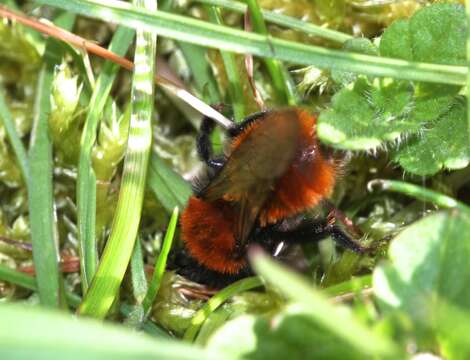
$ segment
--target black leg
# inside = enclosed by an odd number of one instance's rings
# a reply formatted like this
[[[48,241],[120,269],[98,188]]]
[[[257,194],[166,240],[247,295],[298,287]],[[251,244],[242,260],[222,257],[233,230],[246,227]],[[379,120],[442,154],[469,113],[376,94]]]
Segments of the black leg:
[[[351,250],[357,253],[365,253],[371,250],[361,244],[356,240],[344,231],[337,225],[327,225],[326,231],[332,238],[336,243],[344,248]]]
[[[210,137],[217,123],[212,118],[204,117],[201,122],[199,135],[197,139],[197,150],[200,157],[208,166],[214,169],[221,169],[225,162],[225,158],[223,156],[219,157],[214,157],[212,145]],[[238,135],[251,123],[263,116],[266,112],[259,112],[246,117],[242,123],[235,125],[227,130],[227,134],[232,138]]]
[[[256,235],[263,243],[271,242],[274,244],[282,242],[289,243],[303,243],[319,241],[329,236],[340,246],[359,253],[366,253],[369,249],[360,244],[352,235],[335,223],[332,223],[331,220],[322,220],[303,218],[294,218],[284,221],[283,223],[258,230],[260,232]]]
[[[220,169],[224,164],[226,160],[222,157],[218,158],[214,158],[212,145],[210,137],[213,131],[216,124],[214,120],[208,117],[204,117],[201,122],[199,135],[197,139],[197,150],[201,160],[205,162],[209,167],[216,169]]]
[[[238,135],[248,126],[253,122],[257,120],[261,117],[265,115],[266,111],[262,111],[250,115],[243,120],[244,121],[239,124],[237,124],[227,130],[227,132],[230,137],[234,137]]]

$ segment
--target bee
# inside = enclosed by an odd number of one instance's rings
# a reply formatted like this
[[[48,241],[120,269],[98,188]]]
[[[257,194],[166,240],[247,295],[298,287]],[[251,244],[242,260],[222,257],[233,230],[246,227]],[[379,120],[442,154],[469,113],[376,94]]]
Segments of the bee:
[[[343,227],[338,225],[335,211],[331,211],[327,219],[313,219],[305,215],[306,211],[321,205],[332,193],[338,173],[337,161],[323,152],[316,135],[316,117],[301,108],[292,107],[253,114],[239,124],[235,124],[227,130],[227,147],[225,155],[215,157],[210,139],[216,123],[210,118],[203,118],[197,143],[198,154],[206,166],[206,177],[195,182],[195,189],[180,219],[181,235],[185,248],[185,259],[181,263],[180,274],[194,281],[213,287],[220,287],[252,274],[247,258],[247,250],[250,245],[256,244],[273,254],[281,243],[299,243],[317,241],[330,235],[338,244],[357,252],[364,252],[364,247],[347,233]]]

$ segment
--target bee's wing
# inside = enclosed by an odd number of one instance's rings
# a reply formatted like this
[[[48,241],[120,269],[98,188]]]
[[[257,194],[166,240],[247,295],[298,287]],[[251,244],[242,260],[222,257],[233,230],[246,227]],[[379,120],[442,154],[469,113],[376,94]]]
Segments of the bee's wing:
[[[238,208],[238,214],[236,230],[236,239],[241,242],[245,241],[263,205],[272,191],[278,179],[283,175],[294,159],[298,145],[300,126],[294,111],[287,110],[268,113],[251,128],[249,132],[229,156],[224,166],[220,172],[211,182],[203,192],[203,198],[212,201],[223,198],[234,202]]]

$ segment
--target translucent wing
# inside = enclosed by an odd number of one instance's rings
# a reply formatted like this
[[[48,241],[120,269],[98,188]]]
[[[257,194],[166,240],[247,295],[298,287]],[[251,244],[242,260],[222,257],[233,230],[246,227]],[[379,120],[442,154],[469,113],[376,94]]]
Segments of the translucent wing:
[[[277,181],[286,171],[294,159],[298,145],[297,141],[299,137],[300,127],[296,112],[292,109],[274,112],[270,112],[254,123],[242,135],[243,139],[229,156],[223,168],[203,192],[203,197],[210,201],[221,199],[233,201],[238,209],[237,216],[236,237],[241,243],[245,241],[263,205],[272,191]]]

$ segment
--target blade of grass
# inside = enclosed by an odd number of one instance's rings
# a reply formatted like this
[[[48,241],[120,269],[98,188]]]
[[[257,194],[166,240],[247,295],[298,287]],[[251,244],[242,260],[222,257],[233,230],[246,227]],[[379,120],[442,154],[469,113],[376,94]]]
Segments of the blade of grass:
[[[37,285],[34,277],[10,268],[0,263],[0,280],[31,290],[37,291]],[[150,321],[146,320],[142,325],[142,330],[151,335],[159,337],[169,337],[169,335],[160,328]],[[68,304],[73,308],[78,307],[81,301],[80,297],[74,293],[66,290],[66,296]],[[120,309],[121,314],[125,316],[129,314],[130,310],[128,305],[123,304]]]
[[[247,112],[245,110],[243,89],[241,83],[241,77],[237,66],[235,57],[233,53],[221,50],[220,52],[224,66],[229,85],[228,87],[228,91],[231,101],[231,105],[233,108],[234,117],[236,122],[241,122]],[[216,7],[210,6],[206,7],[210,21],[215,24],[223,25],[223,21],[219,11]]]
[[[132,284],[134,298],[138,304],[142,304],[148,291],[147,280],[145,272],[145,268],[143,256],[142,251],[142,247],[139,238],[138,238],[135,244],[130,263]]]
[[[247,291],[262,286],[263,282],[257,277],[250,277],[238,281],[226,287],[220,291],[204,304],[196,313],[191,320],[191,322],[184,335],[185,341],[193,342],[201,326],[210,315],[212,313],[226,301],[233,296],[242,292]]]
[[[457,208],[464,211],[470,211],[470,206],[467,205],[446,195],[412,184],[400,181],[376,179],[369,182],[367,186],[369,191],[371,191],[375,188],[384,191],[389,191],[401,193],[423,201],[429,201],[438,206],[445,208]]]
[[[281,104],[296,105],[296,97],[292,90],[288,85],[289,80],[287,78],[288,75],[282,65],[277,59],[265,58],[263,60],[272,80],[273,88],[279,103]],[[261,35],[269,36],[268,30],[264,21],[262,12],[257,0],[244,0],[246,1],[251,18],[254,30]]]
[[[174,236],[176,229],[178,217],[178,207],[175,207],[171,216],[166,233],[164,239],[161,251],[157,259],[157,260],[152,278],[150,282],[148,291],[143,301],[144,314],[148,314],[156,297],[161,284],[161,281],[166,268],[167,259],[173,242]]]
[[[145,271],[141,245],[139,237],[135,243],[130,262],[130,267],[132,288],[133,296],[135,300],[135,304],[128,306],[129,310],[126,318],[124,322],[127,326],[133,327],[137,329],[141,327],[145,318],[145,313],[142,304],[148,289]]]
[[[30,41],[33,46],[34,44],[34,46],[39,54],[43,54],[45,49],[45,45],[46,39],[37,32],[33,30],[28,27],[25,27],[25,32],[30,38],[29,42]],[[11,0],[2,0],[0,3],[7,6],[7,7],[16,11],[20,10],[20,8],[16,2],[17,1]]]
[[[296,18],[273,12],[264,10],[261,10],[262,16],[266,21],[292,29],[311,35],[316,36],[340,43],[342,43],[354,37],[353,36],[312,24]],[[233,0],[192,0],[201,3],[220,7],[241,13],[245,13],[247,8],[246,4]]]
[[[146,13],[127,3],[121,1],[109,0],[105,3],[94,0],[69,0],[65,2],[60,0],[36,0],[36,3],[58,7],[76,13],[125,25],[133,28],[137,27],[155,32],[168,38],[244,54],[248,53],[264,57],[271,57],[297,64],[314,65],[320,68],[344,70],[352,72],[383,77],[391,77],[408,80],[432,82],[461,85],[465,85],[468,69],[464,66],[453,66],[410,62],[402,60],[360,54],[328,49],[246,32],[223,26],[213,24],[187,17],[158,11],[151,13]]]
[[[44,64],[40,72],[38,81],[32,133],[29,151],[29,178],[27,183],[28,191],[28,200],[31,235],[33,250],[33,258],[36,271],[36,279],[38,286],[38,291],[41,304],[52,307],[62,307],[65,303],[63,296],[62,279],[59,269],[59,255],[57,233],[54,210],[52,177],[53,173],[52,146],[49,139],[48,128],[48,118],[51,106],[50,97],[55,67],[60,64],[62,57],[62,52],[58,43],[55,39],[51,38],[47,42],[44,58]],[[63,13],[56,18],[55,25],[69,29],[74,25],[75,15],[68,13]]]
[[[18,6],[14,0],[1,0],[0,3],[1,3],[10,7],[14,9],[18,9]]]
[[[38,31],[68,43],[69,44],[63,46],[68,49],[68,45],[72,45],[79,49],[85,49],[87,52],[92,53],[116,63],[128,70],[133,70],[133,63],[125,58],[118,56],[94,43],[72,33],[39,21],[31,17],[28,17],[22,14],[0,5],[0,16],[22,24]],[[232,122],[220,113],[193,95],[188,91],[172,81],[164,77],[157,74],[155,81],[162,87],[164,91],[171,94],[197,111],[212,118],[222,126],[226,128],[231,126]],[[71,52],[72,57],[78,59],[77,64],[81,69],[85,69],[82,55],[78,56],[76,52]],[[187,115],[189,120],[193,117],[188,110],[183,108],[180,110]],[[91,86],[87,80],[84,88],[86,89]],[[81,96],[80,101],[84,101],[85,97]],[[41,35],[33,31],[33,34]],[[87,93],[83,90],[82,95]]]
[[[171,212],[175,207],[184,208],[192,192],[190,184],[184,180],[181,176],[171,169],[164,161],[159,158],[157,154],[153,153],[150,162],[147,184],[160,202],[167,211]]]
[[[469,138],[470,136],[470,93],[469,95],[470,89],[470,72],[468,72],[467,75],[467,111],[468,133]],[[467,32],[467,68],[470,69],[470,32]],[[470,25],[470,0],[466,0],[466,6],[465,6],[468,22]]]
[[[207,53],[206,49],[200,46],[182,42],[179,42],[179,46],[188,65],[191,71],[197,90],[207,104],[217,104],[221,103],[221,98],[218,87],[211,70],[206,57]]]
[[[112,359],[129,360],[170,359],[174,360],[217,359],[216,355],[206,352],[202,348],[181,343],[171,339],[157,338],[109,324],[105,324],[89,319],[76,319],[67,314],[63,314],[32,307],[9,304],[1,304],[0,309],[0,316],[2,320],[0,324],[0,346],[3,359],[46,359],[51,360],[66,359],[70,360],[89,359],[99,360]]]
[[[359,277],[351,278],[353,279],[322,289],[322,293],[332,297],[344,294],[345,293],[356,291],[358,289],[370,288],[372,285],[372,275],[366,275]]]
[[[80,248],[80,262],[82,286],[83,293],[85,294],[95,273],[98,260],[95,228],[96,220],[96,176],[92,166],[91,153],[96,140],[96,134],[99,121],[110,92],[115,77],[119,69],[119,66],[107,60],[101,71],[91,98],[89,110],[84,127],[81,140],[79,163],[78,168],[77,191],[78,233]],[[123,27],[119,27],[114,36],[108,49],[120,56],[124,56],[134,37],[134,31],[128,28]]]
[[[28,289],[33,290],[37,290],[37,286],[35,278],[10,268],[0,263],[0,280],[8,282],[22,287]]]
[[[17,158],[21,173],[26,184],[29,177],[28,161],[27,157],[27,153],[25,148],[22,142],[16,129],[15,123],[11,113],[9,110],[5,100],[5,92],[3,87],[0,88],[0,120],[4,126],[11,145],[15,154]]]
[[[0,263],[0,280],[5,281],[10,283],[33,291],[37,291],[38,289],[35,277],[30,276],[26,274],[10,268]],[[80,302],[80,298],[75,294],[70,292],[66,292],[66,296],[67,302],[71,307],[77,307]]]
[[[105,317],[116,297],[130,259],[136,238],[140,221],[152,135],[151,121],[153,109],[153,84],[155,65],[156,34],[137,29],[134,76],[131,97],[132,105],[130,127],[121,186],[117,207],[110,235],[97,271],[89,290],[79,308],[79,314],[84,315],[89,315],[100,318]],[[150,13],[156,11],[156,0],[134,0],[137,5]]]
[[[272,285],[279,289],[283,294],[291,299],[304,305],[307,309],[311,309],[310,314],[313,320],[330,332],[365,354],[369,356],[397,358],[397,350],[393,344],[386,338],[368,329],[354,318],[351,313],[346,313],[329,303],[327,299],[323,297],[321,293],[313,288],[302,278],[298,275],[288,270],[283,266],[279,265],[262,253],[256,252],[251,257],[253,265],[257,273],[258,273]]]

